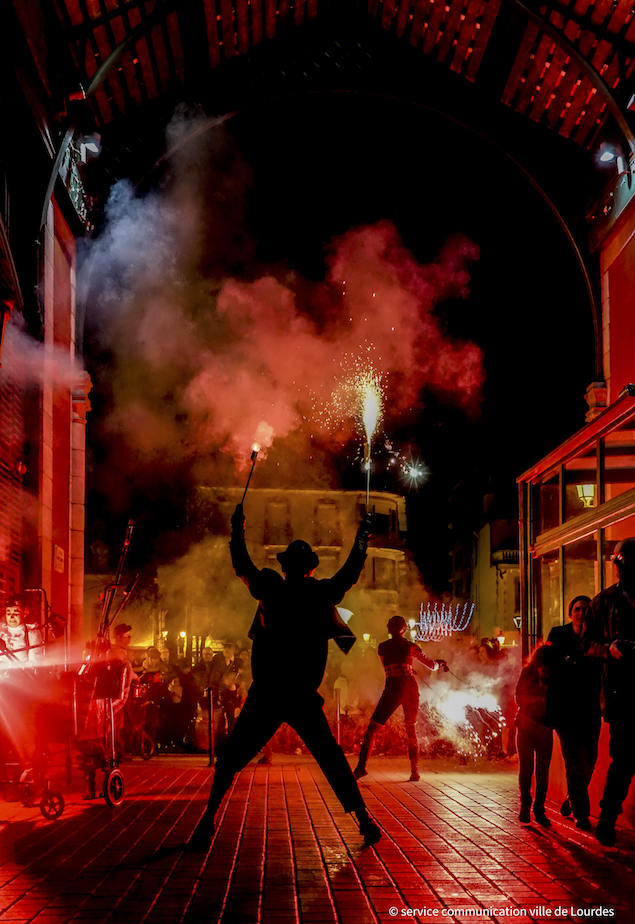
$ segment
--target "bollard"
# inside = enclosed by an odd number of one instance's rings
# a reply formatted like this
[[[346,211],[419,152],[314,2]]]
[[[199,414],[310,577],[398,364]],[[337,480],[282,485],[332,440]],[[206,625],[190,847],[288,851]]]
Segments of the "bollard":
[[[213,768],[214,762],[214,752],[213,729],[213,712],[212,691],[209,687],[204,691],[207,695],[208,707],[208,766]]]

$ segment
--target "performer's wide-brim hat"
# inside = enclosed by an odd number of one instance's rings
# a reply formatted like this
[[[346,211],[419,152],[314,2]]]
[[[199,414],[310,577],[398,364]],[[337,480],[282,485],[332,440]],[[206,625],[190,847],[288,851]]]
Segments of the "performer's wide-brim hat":
[[[309,544],[302,540],[293,540],[284,552],[278,553],[277,558],[284,572],[293,571],[299,571],[304,574],[307,574],[319,565],[319,559],[317,555],[311,548]]]

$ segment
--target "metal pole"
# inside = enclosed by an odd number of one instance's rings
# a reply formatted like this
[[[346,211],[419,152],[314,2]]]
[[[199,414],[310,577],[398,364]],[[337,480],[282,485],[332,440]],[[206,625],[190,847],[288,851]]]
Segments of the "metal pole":
[[[242,498],[241,503],[243,505],[246,495],[250,482],[253,473],[259,450],[253,450],[250,457],[252,462],[251,468],[249,474]]]
[[[214,762],[214,755],[213,712],[212,690],[208,686],[205,690],[208,700],[208,766],[213,768]]]
[[[341,745],[341,692],[339,688],[336,688],[334,692],[335,696],[335,737],[338,744]]]

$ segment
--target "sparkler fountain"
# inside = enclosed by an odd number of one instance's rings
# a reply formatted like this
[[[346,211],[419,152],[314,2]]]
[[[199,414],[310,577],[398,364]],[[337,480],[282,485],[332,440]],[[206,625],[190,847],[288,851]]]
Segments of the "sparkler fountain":
[[[371,453],[372,439],[381,418],[382,408],[382,399],[381,380],[375,372],[371,371],[360,376],[358,387],[361,401],[362,410],[361,415],[366,437],[366,510],[369,511],[371,462]]]

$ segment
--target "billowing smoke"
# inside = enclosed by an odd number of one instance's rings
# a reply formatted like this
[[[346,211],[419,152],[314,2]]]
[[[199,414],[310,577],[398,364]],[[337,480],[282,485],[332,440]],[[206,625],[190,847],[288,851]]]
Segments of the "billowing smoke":
[[[359,428],[352,397],[358,376],[371,369],[382,382],[385,432],[419,411],[427,388],[471,414],[477,414],[484,375],[479,347],[449,337],[437,310],[440,304],[469,295],[469,267],[479,256],[477,245],[459,235],[446,242],[432,262],[422,263],[406,248],[391,221],[356,227],[330,242],[325,253],[325,279],[308,281],[284,265],[262,265],[255,257],[257,249],[249,233],[248,198],[252,174],[234,140],[222,125],[204,132],[180,116],[170,130],[170,173],[162,187],[140,197],[127,181],[113,187],[102,232],[88,247],[80,280],[94,352],[104,363],[93,373],[110,379],[103,444],[125,448],[101,481],[102,491],[115,490],[127,465],[137,478],[140,471],[151,471],[168,483],[170,467],[187,471],[191,483],[226,485],[242,483],[254,441],[270,452],[268,461],[259,461],[259,483],[301,486],[302,470],[292,459],[310,460],[312,478],[338,488],[331,459]],[[200,587],[200,575],[233,574],[220,553],[209,542],[161,570],[159,582],[173,612],[199,587],[217,637],[243,635],[251,614],[249,597],[236,600],[225,584],[209,599],[209,581]]]
[[[431,672],[415,662],[420,698],[417,732],[421,751],[424,756],[468,760],[490,756],[502,757],[508,745],[508,735],[515,713],[514,693],[521,669],[520,647],[503,648],[503,657],[488,663],[478,662],[478,645],[470,646],[471,637],[460,634],[422,646],[429,658],[445,660],[450,670]],[[356,753],[385,681],[380,659],[374,647],[356,645],[345,658],[332,653],[326,680],[320,689],[332,713],[335,690],[339,690],[341,709],[346,718],[344,728],[347,749]],[[380,753],[404,753],[407,746],[401,710],[397,711],[377,740]]]
[[[21,320],[13,314],[7,324],[3,346],[3,359],[0,371],[0,387],[4,382],[10,381],[24,388],[34,385],[51,385],[55,388],[72,388],[79,384],[84,365],[67,348],[51,343],[43,343],[36,340],[27,333],[21,325]]]
[[[211,251],[221,236],[218,225],[229,225],[228,237],[235,238],[237,192],[229,196],[231,216],[215,198],[210,216],[208,189],[219,170],[213,159],[204,165],[181,152],[169,188],[138,199],[128,183],[120,183],[112,190],[105,229],[86,262],[89,311],[98,321],[100,339],[113,358],[114,407],[108,422],[144,460],[163,458],[195,461],[218,452],[227,453],[243,469],[258,433],[263,448],[298,431],[322,441],[349,437],[355,422],[333,416],[334,396],[348,388],[361,369],[372,368],[383,380],[386,396],[386,425],[417,402],[424,386],[444,392],[448,400],[473,411],[478,405],[483,375],[481,351],[473,344],[454,341],[446,334],[435,312],[439,303],[469,294],[469,264],[478,257],[478,247],[462,236],[447,242],[431,264],[421,264],[404,246],[394,225],[387,221],[352,229],[328,247],[326,280],[314,284],[278,267],[236,266],[227,244],[223,245],[228,265],[222,266]],[[224,186],[244,188],[248,172],[236,152],[238,179]],[[210,156],[226,149],[219,140]]]

